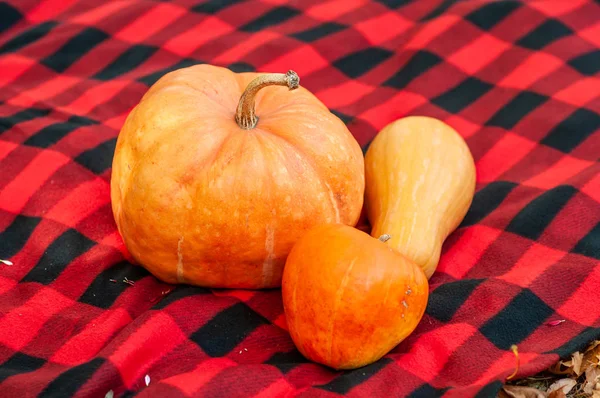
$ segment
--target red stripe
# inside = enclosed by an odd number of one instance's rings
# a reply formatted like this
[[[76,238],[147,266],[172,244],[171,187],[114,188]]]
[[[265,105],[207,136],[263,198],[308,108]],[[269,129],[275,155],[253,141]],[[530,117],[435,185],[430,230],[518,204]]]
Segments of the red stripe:
[[[549,267],[559,261],[565,254],[563,251],[555,250],[539,244],[534,243],[529,249],[510,270],[510,271],[503,275],[497,278],[522,287],[527,287],[545,271]]]
[[[464,230],[458,241],[445,253],[441,257],[437,268],[438,272],[442,272],[448,274],[457,279],[464,277],[479,260],[487,248],[503,233],[499,230],[481,225],[474,225]]]
[[[40,4],[27,14],[27,18],[32,21],[37,22],[52,19],[63,12],[78,0],[43,0]]]
[[[137,327],[136,331],[129,331],[129,336],[109,358],[115,366],[119,369],[123,382],[129,389],[136,380],[145,375],[148,369],[183,341],[186,340],[186,336],[182,332],[170,316],[164,313],[151,313],[151,318],[144,323],[136,325],[132,323],[131,327]]]
[[[35,61],[28,58],[12,54],[7,55],[3,55],[0,59],[0,71],[2,71],[0,74],[0,87],[5,85],[11,82],[17,78],[24,73],[34,65],[37,63]]]
[[[114,310],[107,310],[98,317],[90,321],[81,331],[66,342],[49,360],[53,362],[68,365],[76,365],[84,362],[92,358],[102,349],[112,336],[128,324],[132,320],[128,312],[122,308],[118,308]]]
[[[477,329],[471,325],[465,324],[448,324],[428,333],[419,336],[417,341],[412,345],[409,352],[395,358],[398,366],[428,382],[434,379],[440,372],[454,351],[466,341],[470,337],[477,332]]]
[[[184,8],[170,4],[162,3],[153,8],[143,15],[137,17],[128,25],[114,35],[115,38],[134,43],[138,43],[143,41],[160,31],[187,12]],[[197,36],[199,39],[201,36]]]
[[[237,365],[237,363],[226,358],[217,358],[207,360],[198,365],[193,371],[179,374],[160,381],[162,382],[176,387],[188,396],[192,396],[204,385],[223,370]]]
[[[476,164],[478,182],[488,182],[496,180],[504,173],[526,156],[538,144],[527,139],[512,133],[506,133]]]
[[[215,38],[220,37],[234,30],[234,27],[224,22],[218,18],[211,16],[204,19],[202,22],[168,41],[162,47],[181,56],[188,56],[203,44],[206,43]]]
[[[49,150],[43,150],[0,192],[0,208],[15,213],[19,213],[23,208],[31,197],[48,178],[58,169],[69,162],[70,158],[60,153]]]
[[[59,75],[28,90],[20,92],[19,94],[14,97],[9,99],[9,103],[22,106],[30,106],[39,101],[45,101],[54,96],[66,91],[78,83],[82,81],[82,79],[75,77]]]
[[[0,161],[4,158],[18,146],[17,144],[11,142],[5,141],[0,140]]]
[[[22,306],[15,308],[0,318],[0,343],[15,350],[20,350],[36,336],[46,322],[53,316],[74,303],[72,301],[61,294],[50,288],[40,287],[40,290]]]

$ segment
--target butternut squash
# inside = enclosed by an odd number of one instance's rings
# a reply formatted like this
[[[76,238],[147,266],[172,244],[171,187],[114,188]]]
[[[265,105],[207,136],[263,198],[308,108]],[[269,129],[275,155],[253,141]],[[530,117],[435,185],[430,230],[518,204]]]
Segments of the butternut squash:
[[[476,170],[472,155],[465,141],[452,127],[437,119],[423,116],[409,116],[390,123],[380,131],[371,144],[365,156],[366,200],[367,215],[372,227],[371,235],[375,238],[387,233],[391,236],[387,244],[419,265],[429,279],[437,268],[443,243],[462,221],[471,205],[475,190]]]

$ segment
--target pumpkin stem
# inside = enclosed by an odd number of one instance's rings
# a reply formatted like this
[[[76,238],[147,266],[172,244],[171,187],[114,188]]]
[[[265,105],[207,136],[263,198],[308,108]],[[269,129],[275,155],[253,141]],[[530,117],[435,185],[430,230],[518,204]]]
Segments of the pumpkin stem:
[[[387,242],[390,238],[391,240],[391,235],[387,234],[384,234],[382,235],[377,239],[382,242]]]
[[[251,129],[256,126],[258,119],[255,113],[255,98],[258,91],[266,86],[275,85],[286,86],[291,90],[298,88],[300,79],[296,72],[291,70],[284,74],[278,73],[268,74],[264,74],[256,78],[250,82],[242,95],[238,104],[235,120],[240,128],[245,129]]]

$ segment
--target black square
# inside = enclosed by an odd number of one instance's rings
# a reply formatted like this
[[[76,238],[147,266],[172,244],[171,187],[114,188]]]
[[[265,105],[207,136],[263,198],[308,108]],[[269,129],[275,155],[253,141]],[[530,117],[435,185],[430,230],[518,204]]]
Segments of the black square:
[[[157,71],[142,77],[137,80],[141,82],[148,86],[152,86],[157,81],[166,74],[173,71],[183,68],[189,67],[197,64],[201,64],[202,62],[193,59],[185,58],[175,64],[171,66]]]
[[[405,5],[410,4],[410,3],[415,0],[375,0],[378,2],[385,5],[386,6],[391,9],[396,9]]]
[[[192,296],[201,295],[211,294],[210,289],[189,285],[176,285],[173,291],[167,295],[154,306],[153,309],[161,309],[165,308],[171,304],[176,302],[181,299]]]
[[[51,111],[50,109],[28,108],[9,116],[0,118],[0,133],[2,133],[9,130],[16,125],[23,122],[33,120],[37,118],[43,117],[48,115]]]
[[[315,387],[343,395],[347,394],[353,387],[361,384],[372,377],[387,365],[393,361],[384,357],[379,360],[366,366],[356,369],[348,371],[335,378],[328,383],[323,385],[315,386]]]
[[[419,76],[435,66],[443,62],[442,58],[433,53],[422,50],[424,51],[419,51],[412,56],[396,74],[386,81],[383,85],[395,88],[400,90],[407,86],[411,82]]]
[[[300,13],[299,11],[293,8],[282,6],[273,9],[254,20],[239,28],[239,30],[249,32],[257,32],[269,27],[280,24],[292,18]]]
[[[468,78],[452,89],[433,99],[431,102],[451,113],[458,113],[467,107],[494,87],[490,84],[473,77],[468,77]]]
[[[237,62],[229,65],[228,68],[234,72],[238,73],[251,72],[255,72],[256,68],[253,66],[247,63],[243,62]]]
[[[251,309],[243,303],[237,303],[228,308],[223,310],[195,332],[189,338],[199,345],[210,357],[219,357],[224,356],[234,349],[237,345],[244,341],[247,336],[260,326],[270,324],[267,320]]]
[[[145,62],[149,58],[157,51],[156,47],[145,45],[134,45],[121,54],[118,58],[93,77],[99,80],[110,80],[129,72]]]
[[[32,43],[41,39],[47,35],[52,29],[58,25],[58,23],[53,21],[49,21],[36,25],[13,38],[0,47],[0,54],[11,52],[15,52],[24,47]]]
[[[556,19],[548,19],[540,25],[517,41],[517,44],[524,47],[535,50],[541,49],[553,42],[563,37],[571,35],[573,31]]]
[[[34,268],[23,278],[21,282],[36,282],[47,285],[53,282],[70,263],[93,247],[96,243],[83,235],[74,229],[69,229],[53,241],[46,250]]]
[[[78,301],[101,308],[110,308],[114,302],[124,290],[131,286],[123,282],[125,277],[135,282],[150,274],[145,268],[139,266],[135,266],[126,261],[124,261],[114,265],[100,273],[88,287],[84,293],[80,297]],[[116,282],[110,282],[111,279],[116,280]]]
[[[475,194],[471,205],[466,215],[461,224],[461,227],[465,227],[477,224],[497,208],[517,185],[516,183],[505,181],[493,181],[477,192]]]
[[[443,0],[433,11],[425,16],[426,17],[421,18],[421,21],[428,21],[434,19],[438,17],[444,13],[452,6],[456,3],[456,0]]]
[[[69,368],[49,383],[45,389],[40,393],[39,397],[71,397],[75,395],[85,383],[87,383],[97,370],[105,363],[105,359],[101,357],[97,357],[87,362],[70,368]]]
[[[580,108],[565,119],[549,132],[549,133],[540,143],[549,146],[565,153],[569,153],[593,133],[600,128],[600,115],[594,112],[584,108]]]
[[[458,310],[471,294],[483,280],[479,279],[465,279],[447,283],[437,287],[431,294],[427,306],[426,313],[443,322],[449,322]]]
[[[426,383],[421,386],[412,392],[408,397],[413,398],[435,398],[442,397],[448,389],[448,388],[441,389],[437,389],[427,383]]]
[[[581,254],[595,259],[600,260],[600,223],[599,223],[580,240],[572,251],[574,253]]]
[[[32,217],[18,214],[12,222],[4,231],[0,232],[0,242],[3,242],[0,246],[0,258],[9,258],[15,255],[21,250],[33,233],[38,224],[40,223],[41,219],[40,217]]]
[[[71,66],[75,62],[109,37],[105,32],[95,28],[86,28],[67,42],[53,54],[52,54],[39,62],[59,73],[61,73]]]
[[[15,24],[21,20],[23,16],[17,9],[4,2],[0,2],[0,33],[8,29]]]
[[[0,366],[0,382],[4,381],[7,378],[18,374],[22,374],[32,372],[42,367],[46,362],[44,359],[17,352]]]
[[[526,205],[511,221],[505,230],[533,240],[537,240],[554,218],[573,196],[576,194],[577,190],[571,186],[567,185],[561,185],[545,192]]]
[[[499,392],[503,386],[504,384],[500,381],[494,381],[482,387],[474,398],[482,398],[497,397]]]
[[[116,138],[112,138],[104,142],[97,146],[82,153],[75,158],[75,161],[95,173],[100,174],[112,166],[112,162],[116,144]]]
[[[509,130],[511,129],[524,117],[539,106],[548,101],[548,97],[529,91],[522,91],[506,105],[494,114],[485,124],[489,126],[497,126]]]
[[[352,121],[353,119],[353,117],[345,114],[341,112],[334,109],[332,109],[331,112],[332,113],[342,120],[346,125]]]
[[[308,363],[307,359],[297,350],[292,351],[287,353],[276,353],[269,358],[265,363],[270,364],[278,368],[284,375],[299,365],[303,363]]]
[[[291,36],[299,40],[306,42],[313,42],[321,38],[345,29],[348,27],[337,23],[328,22],[323,24],[322,24],[304,31],[292,34]]]
[[[205,1],[191,8],[192,11],[205,13],[208,14],[214,14],[228,7],[247,0],[208,0],[210,1]]]
[[[46,126],[37,133],[26,140],[23,144],[43,148],[48,148],[59,141],[69,133],[81,127],[98,124],[98,122],[89,118],[80,116],[71,116],[67,121]]]
[[[492,343],[500,349],[507,350],[514,344],[518,344],[525,339],[547,320],[555,311],[551,308],[529,289],[523,289],[520,293],[515,296],[506,307],[489,320],[480,328],[480,332]]]
[[[600,72],[600,49],[584,54],[570,60],[568,64],[579,72],[584,75],[590,76],[594,76]]]
[[[499,2],[489,2],[466,16],[465,19],[469,21],[480,28],[480,29],[488,31],[511,14],[522,5],[518,2],[497,1]]]
[[[332,65],[351,78],[356,78],[366,73],[373,68],[390,57],[393,53],[387,50],[377,47],[370,47],[370,48],[352,53],[342,58],[335,61]]]

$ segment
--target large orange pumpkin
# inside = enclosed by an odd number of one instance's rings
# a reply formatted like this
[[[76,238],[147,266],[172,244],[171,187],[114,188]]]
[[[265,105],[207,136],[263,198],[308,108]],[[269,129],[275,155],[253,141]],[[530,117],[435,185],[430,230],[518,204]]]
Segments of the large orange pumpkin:
[[[302,237],[293,248],[287,260],[283,275],[282,294],[285,313],[291,338],[300,352],[310,360],[337,369],[351,369],[365,366],[378,360],[414,331],[423,316],[428,301],[429,287],[426,275],[420,267],[381,241],[360,230],[347,226],[329,224],[315,227]]]
[[[118,229],[132,257],[161,280],[171,283],[186,283],[205,287],[248,288],[254,289],[280,286],[284,263],[293,244],[312,226],[323,223],[355,224],[360,214],[364,192],[364,159],[359,145],[341,120],[330,112],[313,94],[299,86],[299,78],[292,70],[286,74],[235,73],[227,69],[209,65],[196,65],[169,73],[154,84],[128,116],[118,138],[113,163],[111,190],[113,211]]]

